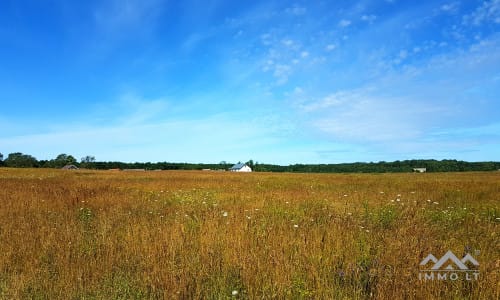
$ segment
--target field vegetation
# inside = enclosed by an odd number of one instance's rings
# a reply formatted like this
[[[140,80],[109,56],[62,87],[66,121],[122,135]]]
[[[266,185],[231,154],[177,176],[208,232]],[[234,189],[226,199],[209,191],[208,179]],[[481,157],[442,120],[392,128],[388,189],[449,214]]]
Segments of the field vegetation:
[[[500,299],[500,172],[403,174],[319,174],[261,173],[239,174],[225,172],[179,171],[137,172],[0,168],[0,299],[355,299]],[[468,252],[480,263],[478,281],[423,281],[418,278],[419,262],[431,252],[439,259],[449,249],[460,258]]]

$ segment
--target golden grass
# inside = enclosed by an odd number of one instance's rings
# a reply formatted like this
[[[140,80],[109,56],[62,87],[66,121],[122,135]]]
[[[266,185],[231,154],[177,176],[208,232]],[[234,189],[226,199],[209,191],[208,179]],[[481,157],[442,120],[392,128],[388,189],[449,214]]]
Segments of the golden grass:
[[[72,171],[2,168],[0,175],[0,299],[217,299],[231,298],[270,299],[366,299],[499,299],[500,233],[499,229],[500,173],[380,174],[294,174],[169,171],[152,172]],[[438,258],[450,249],[460,257],[467,249],[480,263],[480,278],[476,281],[419,281],[418,274],[420,261],[431,252]]]

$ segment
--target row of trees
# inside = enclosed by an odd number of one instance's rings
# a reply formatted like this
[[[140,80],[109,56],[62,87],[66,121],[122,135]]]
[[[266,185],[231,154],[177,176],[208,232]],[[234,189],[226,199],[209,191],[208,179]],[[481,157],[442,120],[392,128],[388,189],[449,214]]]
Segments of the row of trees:
[[[259,163],[249,159],[247,163],[254,171],[265,172],[299,172],[306,173],[310,172],[321,173],[373,173],[396,172],[412,172],[414,168],[427,168],[428,172],[487,171],[500,170],[500,162],[469,162],[454,160],[409,160],[389,162],[375,162],[365,163],[361,162],[353,163],[329,164],[297,164],[285,166]],[[210,169],[214,170],[221,169],[226,170],[234,164],[222,161],[218,164],[187,163],[158,162],[154,163],[148,162],[144,163],[138,162],[134,163],[114,162],[97,162],[94,156],[85,156],[78,162],[72,155],[62,154],[51,160],[38,160],[34,157],[30,155],[18,152],[11,153],[5,158],[0,152],[0,166],[13,167],[36,168],[61,168],[66,165],[72,164],[81,168],[94,169],[135,169],[158,170],[193,170]]]
[[[87,156],[81,159],[80,163],[71,155],[63,154],[59,154],[55,159],[49,160],[38,160],[34,157],[30,155],[19,152],[10,153],[4,161],[4,155],[0,152],[0,166],[12,167],[17,168],[61,168],[67,165],[78,165],[81,167],[86,167],[93,168],[92,163],[95,163],[95,158],[91,156]]]

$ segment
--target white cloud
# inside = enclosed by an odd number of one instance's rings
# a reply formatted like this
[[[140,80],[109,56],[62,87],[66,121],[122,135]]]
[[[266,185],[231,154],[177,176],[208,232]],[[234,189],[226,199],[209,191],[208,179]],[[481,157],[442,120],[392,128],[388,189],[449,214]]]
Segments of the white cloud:
[[[480,127],[480,124],[490,124],[495,116],[490,111],[495,109],[497,101],[495,97],[499,91],[497,83],[493,78],[498,74],[498,65],[500,61],[500,36],[496,35],[490,39],[481,41],[467,50],[438,55],[419,61],[417,65],[408,64],[403,67],[389,68],[375,79],[370,80],[369,84],[358,88],[331,93],[326,92],[324,98],[304,97],[295,104],[297,111],[303,114],[305,122],[317,133],[321,133],[333,140],[398,149],[412,151],[419,149],[418,144],[425,144],[427,136],[438,129]],[[400,61],[412,54],[407,50],[401,50],[395,54]],[[468,137],[451,137],[455,145],[463,142],[463,147],[468,149],[465,141]],[[439,141],[434,141],[436,145],[442,145],[443,149],[450,149],[445,144],[443,136]]]
[[[293,94],[296,95],[300,95],[304,93],[304,90],[300,87],[295,87],[293,91]]]
[[[260,37],[261,43],[266,46],[271,45],[272,41],[271,42],[272,37],[271,34],[267,33],[266,34],[262,34]]]
[[[336,49],[336,45],[332,44],[328,44],[325,48],[326,51],[334,51],[332,50]]]
[[[452,3],[448,3],[441,5],[440,10],[447,13],[454,13],[458,10],[460,3],[458,2],[450,2]]]
[[[303,7],[296,5],[292,5],[294,6],[285,9],[285,11],[286,13],[298,16],[303,15],[307,12],[307,9],[304,7]]]
[[[121,96],[117,105],[118,109],[127,116],[122,120],[122,124],[141,124],[145,122],[164,115],[167,114],[168,108],[170,107],[170,103],[164,98],[152,99],[151,100],[140,97],[132,93],[126,93]]]
[[[4,151],[9,152],[21,151],[34,155],[39,159],[49,159],[60,153],[68,153],[80,158],[86,155],[95,155],[98,160],[144,161],[209,162],[217,162],[221,160],[235,161],[249,158],[260,159],[265,159],[265,152],[261,149],[274,148],[279,141],[279,123],[245,118],[246,121],[226,115],[216,115],[192,120],[172,120],[155,123],[147,122],[139,124],[119,124],[100,127],[90,126],[81,127],[75,126],[67,126],[58,130],[37,134],[0,138]]]
[[[422,108],[417,104],[411,104],[404,99],[392,99],[375,97],[365,92],[350,92],[346,91],[325,98],[314,107],[315,114],[311,120],[311,124],[320,131],[343,141],[352,141],[391,142],[407,140],[419,137],[420,133],[417,121],[423,116],[427,108]]]
[[[301,55],[302,58],[307,58],[309,56],[309,52],[305,51],[302,51],[300,55]]]
[[[351,25],[351,21],[350,20],[342,19],[343,20],[339,21],[338,25],[341,27],[349,27],[347,26]]]
[[[357,96],[354,94],[342,92],[338,92],[334,93],[328,95],[317,101],[313,101],[308,103],[304,103],[299,105],[301,111],[308,113],[323,110],[334,106],[338,106],[351,100]]]
[[[191,34],[182,42],[181,47],[183,50],[188,52],[191,51],[196,48],[206,40],[210,38],[213,34],[210,32],[206,32],[202,33],[196,32]]]
[[[288,65],[282,64],[279,64],[275,65],[273,76],[277,79],[277,82],[275,82],[279,85],[282,85],[286,83],[288,80],[289,75],[290,77],[291,71],[291,67]]]
[[[294,45],[294,41],[290,39],[286,39],[282,41],[283,45],[286,45],[284,46],[290,47]]]
[[[366,22],[373,23],[377,18],[377,16],[372,14],[373,15],[362,15],[361,20]]]
[[[478,7],[474,12],[463,17],[463,22],[466,24],[472,24],[477,26],[483,23],[490,22],[500,24],[500,0],[492,0],[488,1],[484,1],[481,6]]]

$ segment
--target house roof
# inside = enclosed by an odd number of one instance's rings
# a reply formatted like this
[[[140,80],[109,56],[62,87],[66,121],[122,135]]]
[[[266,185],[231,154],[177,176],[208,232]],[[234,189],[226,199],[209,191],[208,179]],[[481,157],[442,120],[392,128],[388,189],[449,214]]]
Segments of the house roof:
[[[234,165],[229,169],[233,170],[236,169],[240,169],[244,167],[246,164],[242,163],[239,163]]]
[[[66,166],[62,167],[62,169],[69,170],[73,169],[77,169],[79,168],[74,165],[64,165]]]

